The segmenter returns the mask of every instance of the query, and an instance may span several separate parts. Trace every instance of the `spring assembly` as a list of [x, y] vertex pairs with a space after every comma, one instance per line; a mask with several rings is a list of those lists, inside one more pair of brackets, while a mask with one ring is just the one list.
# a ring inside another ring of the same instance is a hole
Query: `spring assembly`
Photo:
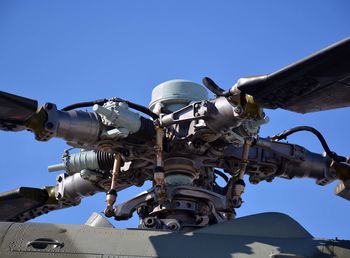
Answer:
[[97, 170], [110, 171], [113, 166], [114, 158], [113, 154], [105, 152], [99, 151], [83, 151], [76, 153], [71, 154], [66, 150], [63, 156], [63, 163], [54, 165], [48, 167], [48, 171], [51, 172], [65, 170], [67, 174], [72, 175], [79, 172], [84, 169], [93, 170]]
[[[245, 187], [244, 176], [248, 162], [249, 154], [250, 147], [252, 143], [252, 141], [246, 139], [243, 146], [242, 155], [240, 166], [237, 177], [231, 177], [228, 184], [228, 187], [226, 195], [231, 200], [231, 204], [232, 208], [238, 208], [242, 205], [242, 201], [241, 197], [244, 191]], [[233, 218], [233, 213], [227, 213], [227, 217], [229, 218]]]
[[107, 152], [97, 151], [97, 159], [99, 167], [102, 170], [108, 171], [112, 169], [113, 167], [114, 159], [113, 154]]

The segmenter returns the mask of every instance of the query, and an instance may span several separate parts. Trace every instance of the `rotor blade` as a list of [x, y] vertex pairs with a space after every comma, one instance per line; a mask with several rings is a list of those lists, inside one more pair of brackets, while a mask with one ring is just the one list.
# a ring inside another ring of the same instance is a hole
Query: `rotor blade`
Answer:
[[268, 75], [243, 79], [237, 83], [238, 89], [242, 92], [253, 96], [255, 101], [264, 107], [269, 108], [281, 108], [300, 113], [305, 113], [344, 107], [350, 106], [350, 37], [349, 37], [330, 46], [302, 60], [288, 66], [280, 70]]
[[43, 189], [35, 188], [23, 187], [2, 193], [0, 193], [0, 221], [5, 221], [24, 222], [47, 213], [55, 210], [72, 207], [79, 204], [79, 202], [73, 204], [69, 202], [59, 201], [51, 197], [55, 192], [55, 188], [51, 186]]
[[42, 189], [34, 188], [22, 187], [17, 189], [6, 192], [0, 194], [0, 221], [21, 221], [18, 217], [22, 214], [28, 211], [32, 210], [45, 204], [49, 197], [47, 191]]
[[0, 91], [0, 130], [17, 130], [24, 129], [23, 126], [26, 120], [36, 112], [38, 105], [37, 101], [27, 98]]

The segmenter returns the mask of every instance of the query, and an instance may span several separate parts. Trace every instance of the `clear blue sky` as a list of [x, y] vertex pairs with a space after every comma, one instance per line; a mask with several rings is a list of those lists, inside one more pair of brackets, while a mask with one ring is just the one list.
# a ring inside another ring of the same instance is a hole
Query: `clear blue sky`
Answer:
[[[232, 86], [239, 77], [250, 75], [269, 73], [350, 35], [350, 5], [349, 1], [186, 1], [30, 1], [1, 0], [0, 5], [0, 89], [36, 99], [41, 103], [54, 102], [60, 107], [76, 102], [114, 96], [122, 97], [144, 105], [149, 103], [152, 88], [163, 81], [180, 78], [200, 82], [203, 76], [212, 77], [223, 89]], [[237, 211], [239, 216], [266, 211], [278, 211], [291, 215], [314, 235], [321, 237], [337, 237], [350, 239], [349, 217], [350, 213], [350, 203], [332, 194], [336, 183], [323, 187], [318, 186], [310, 179], [297, 179], [292, 181], [282, 180], [248, 186], [244, 195], [245, 204]], [[57, 174], [47, 172], [47, 166], [59, 162], [63, 150], [66, 146], [62, 140], [57, 139], [44, 143], [34, 141], [33, 135], [27, 132], [13, 133], [0, 132], [0, 155], [1, 169], [0, 192], [22, 186], [40, 187], [53, 184]], [[262, 128], [261, 135], [268, 136], [294, 126], [309, 125], [318, 128], [324, 135], [332, 149], [343, 155], [350, 156], [349, 139], [350, 124], [349, 120], [350, 108], [302, 115], [280, 110], [267, 112], [272, 122]], [[82, 201], [81, 205], [71, 209], [53, 212], [34, 221], [61, 223], [83, 223], [93, 211], [102, 211], [105, 206], [103, 193]], [[322, 148], [312, 135], [301, 133], [288, 140], [302, 145], [315, 152], [322, 153]], [[119, 202], [142, 190], [136, 188], [120, 193]], [[114, 223], [120, 227], [137, 226], [137, 217], [126, 223]]]

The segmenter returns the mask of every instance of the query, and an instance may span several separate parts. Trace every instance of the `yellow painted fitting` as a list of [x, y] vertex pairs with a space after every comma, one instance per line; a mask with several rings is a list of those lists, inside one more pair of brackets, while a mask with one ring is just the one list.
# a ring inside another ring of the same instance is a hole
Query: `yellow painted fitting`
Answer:
[[245, 117], [259, 119], [259, 120], [265, 117], [263, 115], [262, 109], [254, 100], [253, 96], [246, 94], [245, 96], [245, 100], [246, 102], [244, 106], [244, 111], [243, 113]]
[[47, 120], [47, 114], [44, 108], [42, 106], [38, 111], [27, 120], [25, 126], [33, 132], [39, 140], [43, 133], [45, 133], [45, 129], [44, 125]]
[[43, 190], [46, 190], [48, 194], [49, 197], [47, 201], [46, 200], [46, 204], [57, 204], [59, 203], [57, 199], [56, 198], [55, 187], [53, 186], [47, 186], [43, 188], [45, 189]]

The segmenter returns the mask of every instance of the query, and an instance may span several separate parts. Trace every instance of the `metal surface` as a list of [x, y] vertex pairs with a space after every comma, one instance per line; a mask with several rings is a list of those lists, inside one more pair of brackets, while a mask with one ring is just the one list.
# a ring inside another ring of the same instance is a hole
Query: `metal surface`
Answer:
[[93, 227], [113, 228], [114, 228], [112, 224], [101, 215], [96, 212], [93, 212], [85, 223], [85, 225], [87, 225]]
[[[93, 227], [84, 225], [40, 224], [34, 223], [14, 224], [9, 228], [9, 223], [0, 222], [0, 236], [4, 239], [0, 243], [0, 254], [1, 258], [46, 257], [100, 257], [155, 257], [170, 258], [189, 257], [193, 258], [220, 257], [241, 257], [245, 258], [266, 257], [335, 257], [344, 258], [350, 255], [350, 241], [314, 239], [310, 234], [291, 218], [285, 215], [276, 213], [266, 213], [241, 218], [228, 222], [189, 232], [179, 232], [175, 233], [150, 230], [136, 230]], [[40, 246], [29, 243], [42, 242]]]
[[53, 172], [57, 171], [64, 170], [70, 175], [72, 175], [79, 172], [84, 169], [89, 169], [93, 170], [101, 168], [100, 167], [98, 161], [98, 153], [95, 151], [81, 151], [81, 152], [70, 154], [67, 152], [63, 155], [63, 159], [64, 163], [48, 166], [48, 170], [49, 172]]
[[94, 111], [101, 116], [103, 124], [110, 126], [114, 126], [114, 129], [108, 130], [105, 134], [106, 137], [111, 138], [124, 138], [131, 134], [135, 133], [139, 130], [141, 126], [141, 122], [139, 114], [133, 112], [128, 110], [128, 104], [121, 102], [110, 101], [101, 106], [95, 104], [93, 107], [93, 111]]
[[61, 200], [78, 204], [83, 197], [90, 196], [98, 192], [103, 190], [96, 186], [91, 182], [82, 178], [80, 174], [77, 173], [69, 177], [67, 174], [62, 174], [56, 177], [58, 182], [56, 192], [56, 199]]

